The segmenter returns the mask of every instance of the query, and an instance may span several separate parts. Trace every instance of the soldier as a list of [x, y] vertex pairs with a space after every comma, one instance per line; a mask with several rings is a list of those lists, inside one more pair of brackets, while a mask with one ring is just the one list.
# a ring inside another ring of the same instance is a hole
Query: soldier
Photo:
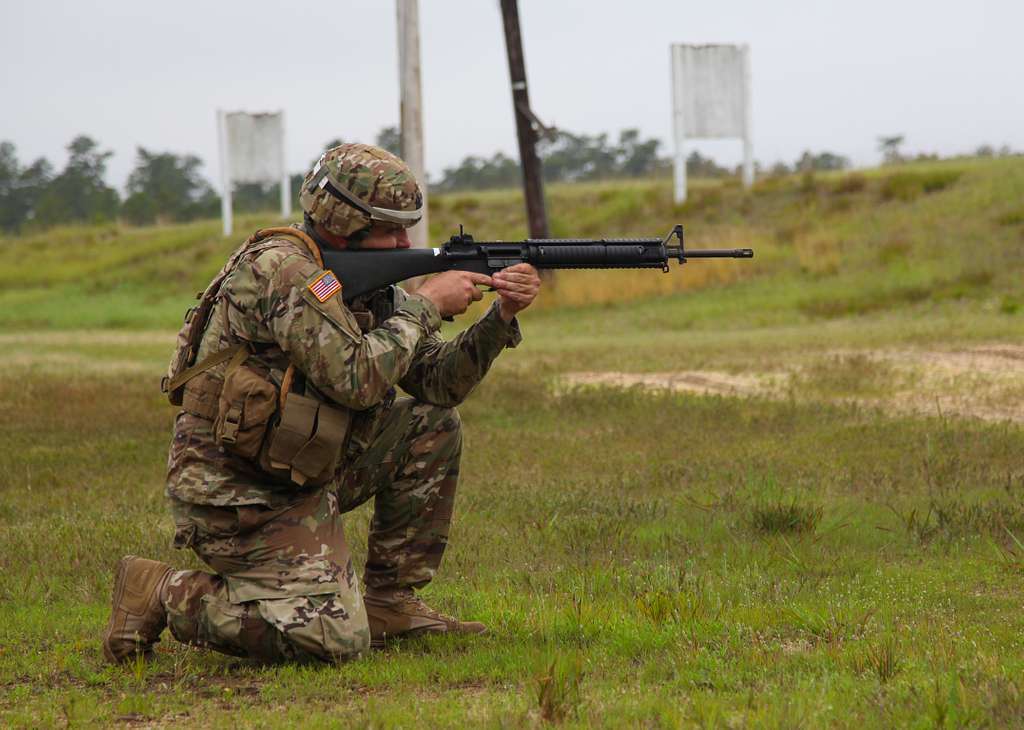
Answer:
[[[467, 397], [503, 349], [521, 341], [515, 315], [533, 301], [541, 284], [535, 268], [523, 263], [490, 276], [450, 271], [429, 279], [411, 296], [393, 285], [345, 305], [336, 278], [322, 267], [319, 248], [395, 249], [410, 246], [406, 229], [421, 218], [422, 195], [412, 173], [399, 158], [371, 145], [345, 144], [328, 150], [305, 178], [300, 199], [305, 224], [256, 232], [234, 253], [187, 317], [163, 389], [180, 406], [170, 449], [166, 490], [175, 522], [175, 547], [192, 549], [214, 572], [175, 570], [167, 564], [128, 555], [117, 565], [111, 618], [103, 638], [104, 655], [113, 663], [149, 653], [166, 625], [179, 641], [264, 661], [317, 659], [336, 662], [356, 657], [391, 636], [439, 632], [485, 633], [485, 625], [444, 615], [425, 604], [416, 592], [434, 578], [446, 546], [458, 478], [462, 437], [457, 405]], [[373, 497], [375, 501], [362, 592], [343, 536], [341, 515]], [[478, 285], [493, 286], [498, 297], [483, 317], [450, 342], [437, 336], [441, 318], [460, 314], [482, 297]], [[396, 385], [412, 396], [396, 398]]]

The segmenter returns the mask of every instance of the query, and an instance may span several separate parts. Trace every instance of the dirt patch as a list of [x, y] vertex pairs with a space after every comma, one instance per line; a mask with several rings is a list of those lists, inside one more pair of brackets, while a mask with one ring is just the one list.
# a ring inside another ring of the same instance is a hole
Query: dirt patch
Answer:
[[713, 371], [685, 371], [673, 373], [582, 372], [566, 374], [565, 379], [569, 385], [595, 385], [627, 388], [639, 386], [645, 388], [688, 392], [706, 395], [746, 396], [764, 394], [772, 389], [775, 375], [739, 375]]
[[996, 343], [972, 347], [940, 350], [885, 349], [881, 350], [835, 350], [815, 355], [794, 355], [792, 362], [776, 370], [764, 372], [730, 373], [711, 370], [645, 373], [601, 372], [577, 372], [564, 375], [563, 384], [569, 386], [638, 387], [646, 389], [735, 397], [789, 398], [856, 404], [898, 412], [930, 415], [970, 417], [991, 421], [1010, 421], [1024, 423], [1024, 346]]

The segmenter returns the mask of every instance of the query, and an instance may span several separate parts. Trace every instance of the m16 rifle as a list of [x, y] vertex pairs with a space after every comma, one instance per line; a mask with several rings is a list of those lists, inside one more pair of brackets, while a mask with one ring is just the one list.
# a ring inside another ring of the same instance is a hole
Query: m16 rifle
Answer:
[[352, 250], [321, 249], [324, 264], [342, 284], [342, 298], [347, 302], [376, 289], [411, 278], [451, 270], [470, 271], [490, 275], [515, 264], [528, 263], [540, 270], [575, 269], [612, 269], [649, 268], [669, 272], [669, 259], [676, 259], [681, 264], [696, 258], [753, 258], [753, 249], [684, 249], [683, 227], [677, 224], [665, 238], [579, 239], [527, 239], [519, 241], [477, 241], [460, 227], [459, 233], [440, 247], [422, 249]]

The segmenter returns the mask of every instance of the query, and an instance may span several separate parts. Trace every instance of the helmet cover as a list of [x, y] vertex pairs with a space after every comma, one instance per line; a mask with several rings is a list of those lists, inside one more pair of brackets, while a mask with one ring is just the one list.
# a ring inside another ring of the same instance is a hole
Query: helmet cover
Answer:
[[347, 237], [371, 227], [375, 221], [406, 227], [415, 224], [422, 215], [422, 193], [413, 173], [401, 159], [381, 148], [366, 144], [348, 143], [326, 150], [305, 178], [300, 194], [300, 206], [313, 220], [334, 235]]

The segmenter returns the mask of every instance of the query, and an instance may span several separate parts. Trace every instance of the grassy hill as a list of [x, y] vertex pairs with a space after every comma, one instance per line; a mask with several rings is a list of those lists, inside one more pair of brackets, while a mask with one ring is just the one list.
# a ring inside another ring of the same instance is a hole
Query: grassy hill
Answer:
[[[412, 639], [344, 666], [264, 666], [163, 641], [152, 663], [110, 667], [102, 658], [98, 639], [108, 615], [113, 564], [127, 552], [200, 568], [189, 552], [173, 550], [162, 484], [174, 411], [156, 389], [184, 308], [248, 231], [277, 221], [256, 216], [240, 219], [238, 238], [221, 239], [218, 221], [149, 228], [79, 227], [0, 241], [0, 727], [112, 726], [293, 727], [834, 727], [1019, 727], [1024, 713], [1024, 613], [1020, 611], [1024, 555], [1024, 295], [1024, 158], [934, 163], [855, 173], [764, 180], [749, 194], [731, 183], [702, 183], [685, 206], [673, 207], [668, 180], [552, 187], [549, 206], [556, 236], [660, 235], [682, 221], [693, 246], [750, 245], [758, 252], [754, 261], [689, 264], [666, 275], [654, 272], [565, 272], [524, 317], [524, 344], [497, 360], [489, 377], [460, 409], [466, 436], [455, 521], [444, 565], [425, 595], [438, 608], [489, 624], [489, 636]], [[436, 196], [432, 201], [432, 238], [442, 241], [461, 223], [481, 239], [524, 236], [521, 196], [512, 191]], [[610, 375], [689, 375], [692, 382], [778, 382], [776, 390], [655, 390], [569, 385], [580, 372]], [[370, 504], [344, 518], [356, 565], [365, 561]]]
[[[670, 180], [628, 181], [550, 187], [549, 208], [553, 236], [659, 236], [682, 221], [689, 246], [750, 246], [757, 250], [754, 262], [696, 262], [667, 276], [649, 271], [564, 273], [537, 309], [619, 304], [665, 294], [730, 285], [728, 294], [687, 302], [687, 321], [730, 320], [755, 314], [760, 322], [832, 318], [951, 300], [985, 301], [1010, 314], [1024, 304], [1016, 281], [1024, 256], [1024, 158], [919, 164], [864, 172], [765, 179], [747, 193], [735, 182], [697, 182], [686, 205], [672, 205]], [[0, 238], [0, 326], [7, 328], [174, 328], [194, 292], [204, 287], [229, 252], [254, 228], [281, 223], [271, 215], [238, 218], [236, 237], [222, 238], [218, 221], [139, 228], [116, 225], [64, 227], [24, 236]], [[431, 240], [444, 241], [461, 223], [478, 238], [509, 239], [526, 236], [523, 204], [518, 190], [434, 196], [431, 200]]]

